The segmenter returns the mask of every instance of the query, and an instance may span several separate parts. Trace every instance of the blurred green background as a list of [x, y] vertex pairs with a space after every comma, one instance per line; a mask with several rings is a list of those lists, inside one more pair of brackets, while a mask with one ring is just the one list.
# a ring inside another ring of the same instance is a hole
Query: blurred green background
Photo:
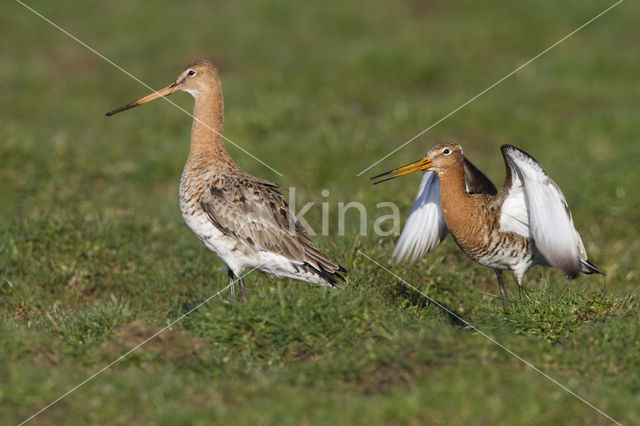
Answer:
[[[499, 185], [505, 177], [499, 145], [510, 142], [535, 156], [563, 190], [590, 257], [608, 276], [584, 276], [569, 283], [559, 272], [533, 268], [524, 280], [528, 290], [520, 301], [513, 278], [507, 281], [513, 301], [503, 311], [493, 272], [469, 261], [450, 239], [416, 265], [392, 269], [620, 422], [640, 423], [639, 203], [640, 7], [628, 0], [358, 178], [356, 174], [614, 3], [598, 1], [330, 1], [322, 2], [264, 1], [49, 2], [39, 0], [26, 3], [155, 89], [168, 84], [192, 59], [207, 58], [220, 69], [226, 105], [225, 135], [284, 175], [279, 176], [231, 145], [227, 149], [245, 171], [296, 188], [297, 203], [318, 202], [305, 218], [319, 231], [321, 201], [329, 202], [334, 214], [338, 202], [360, 201], [368, 207], [370, 228], [380, 200], [398, 203], [404, 220], [410, 210], [420, 176], [372, 187], [367, 177], [416, 159], [442, 138], [457, 140], [474, 163]], [[225, 268], [184, 226], [177, 203], [178, 180], [187, 155], [191, 118], [167, 103], [159, 101], [107, 119], [103, 113], [148, 93], [147, 89], [16, 2], [6, 2], [2, 9], [0, 47], [0, 238], [0, 423], [11, 424], [26, 418], [227, 284]], [[359, 249], [386, 265], [396, 238], [360, 237], [357, 216], [352, 215], [342, 238], [332, 215], [329, 236], [313, 238], [350, 272], [346, 290], [334, 291], [253, 274], [246, 279], [251, 297], [247, 303], [231, 304], [226, 292], [34, 419], [33, 423], [90, 424], [607, 424], [611, 421], [476, 333], [451, 324], [439, 310], [358, 253]], [[188, 94], [176, 94], [171, 99], [189, 111], [193, 104]]]

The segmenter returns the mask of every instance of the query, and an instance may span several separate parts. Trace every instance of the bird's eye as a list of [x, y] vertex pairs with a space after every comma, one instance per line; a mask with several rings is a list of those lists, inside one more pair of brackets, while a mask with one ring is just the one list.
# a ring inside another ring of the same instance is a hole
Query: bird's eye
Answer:
[[449, 155], [451, 152], [451, 150], [447, 148], [446, 148], [442, 151], [444, 155]]
[[189, 76], [195, 76], [196, 74], [196, 72], [192, 70], [189, 70], [188, 73]]

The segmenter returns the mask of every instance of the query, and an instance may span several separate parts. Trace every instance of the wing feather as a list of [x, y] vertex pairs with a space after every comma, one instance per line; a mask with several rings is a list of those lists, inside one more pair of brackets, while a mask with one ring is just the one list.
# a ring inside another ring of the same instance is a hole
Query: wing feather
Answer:
[[514, 232], [528, 239], [532, 237], [529, 221], [529, 214], [525, 197], [523, 182], [519, 175], [510, 162], [507, 162], [507, 186], [508, 190], [501, 208], [500, 225], [500, 230], [504, 232]]
[[483, 173], [471, 162], [464, 156], [464, 167], [465, 185], [467, 193], [472, 194], [483, 194], [494, 195], [498, 192], [495, 186], [487, 176]]
[[210, 188], [209, 196], [202, 199], [199, 203], [214, 226], [223, 233], [257, 250], [278, 254], [294, 262], [311, 266], [316, 272], [332, 283], [336, 283], [336, 277], [343, 279], [337, 272], [346, 272], [343, 268], [326, 256], [311, 240], [306, 231], [287, 204], [283, 196], [278, 190], [279, 186], [270, 182], [243, 176], [223, 177], [218, 184]]
[[[549, 264], [563, 270], [569, 277], [575, 277], [580, 269], [580, 258], [586, 260], [586, 254], [582, 241], [574, 226], [571, 214], [564, 196], [560, 189], [544, 170], [541, 165], [530, 156], [522, 151], [510, 145], [503, 145], [502, 150], [508, 170], [512, 176], [512, 187], [503, 205], [503, 211], [501, 219], [501, 226], [507, 223], [516, 228], [520, 226], [520, 222], [524, 219], [523, 204], [528, 214], [530, 233], [538, 250], [545, 258]], [[508, 212], [504, 211], [506, 205]]]
[[442, 240], [447, 236], [448, 232], [442, 215], [440, 203], [440, 186], [436, 173], [427, 170], [423, 175], [417, 196], [414, 205], [395, 248], [392, 257], [398, 262], [403, 262], [409, 260], [412, 264], [427, 253], [433, 251]]

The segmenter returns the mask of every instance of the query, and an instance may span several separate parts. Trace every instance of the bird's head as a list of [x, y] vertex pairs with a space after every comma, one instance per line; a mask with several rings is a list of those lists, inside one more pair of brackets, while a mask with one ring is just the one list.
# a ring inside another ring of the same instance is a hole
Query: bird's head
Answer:
[[206, 60], [198, 60], [190, 64], [183, 70], [175, 81], [163, 88], [151, 94], [123, 106], [107, 113], [107, 117], [117, 113], [172, 94], [181, 91], [188, 92], [195, 98], [213, 90], [220, 91], [220, 81], [217, 69], [212, 63]]
[[444, 141], [435, 145], [428, 151], [426, 155], [419, 160], [404, 166], [383, 173], [373, 177], [370, 179], [374, 179], [391, 174], [393, 175], [373, 183], [376, 184], [421, 170], [431, 170], [438, 174], [442, 173], [450, 167], [456, 164], [462, 164], [464, 160], [463, 151], [462, 147], [458, 144], [450, 141]]

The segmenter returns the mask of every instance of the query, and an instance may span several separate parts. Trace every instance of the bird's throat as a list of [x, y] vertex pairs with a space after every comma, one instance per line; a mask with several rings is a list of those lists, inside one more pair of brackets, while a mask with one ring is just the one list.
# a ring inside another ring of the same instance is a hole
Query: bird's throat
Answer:
[[224, 118], [224, 106], [221, 88], [216, 89], [202, 94], [198, 93], [195, 97], [195, 103], [193, 113], [194, 117], [191, 134], [191, 142], [188, 163], [195, 163], [203, 166], [208, 162], [207, 166], [225, 170], [236, 166], [225, 148], [222, 135]]
[[463, 164], [449, 166], [444, 172], [439, 173], [441, 205], [443, 217], [446, 225], [456, 240], [468, 229], [471, 224], [469, 222], [473, 219], [476, 208], [473, 198], [466, 191]]

